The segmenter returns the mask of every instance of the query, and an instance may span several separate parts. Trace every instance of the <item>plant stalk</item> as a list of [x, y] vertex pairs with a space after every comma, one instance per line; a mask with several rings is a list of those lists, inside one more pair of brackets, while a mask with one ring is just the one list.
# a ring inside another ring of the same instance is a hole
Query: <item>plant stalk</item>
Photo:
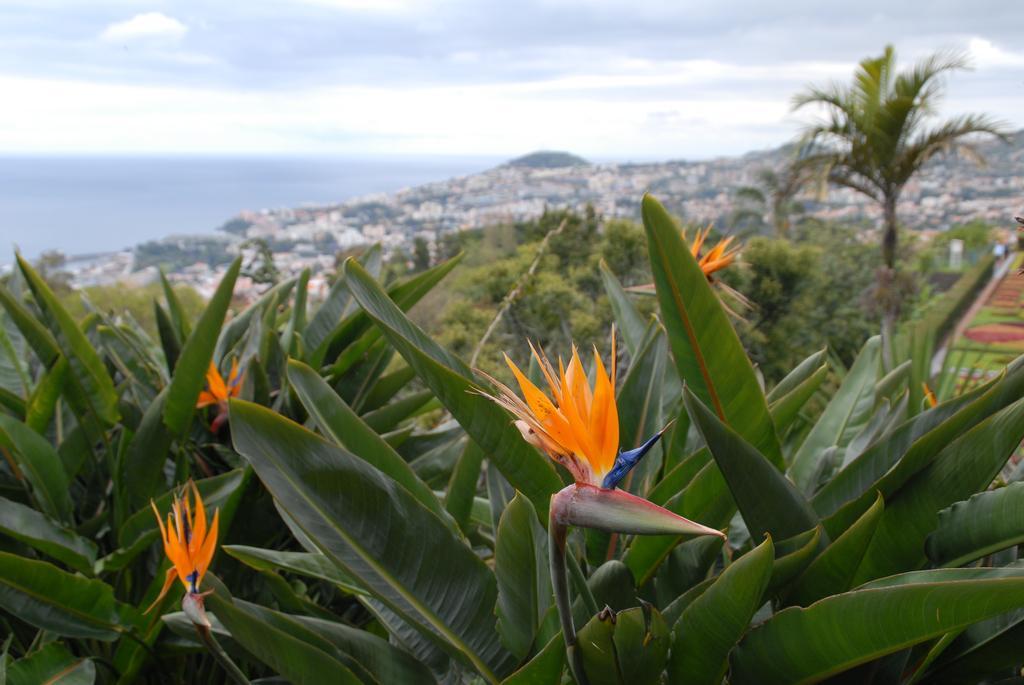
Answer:
[[209, 627], [194, 624], [197, 632], [204, 643], [210, 652], [235, 683], [239, 685], [250, 685], [250, 682], [246, 676], [223, 649], [217, 641]]

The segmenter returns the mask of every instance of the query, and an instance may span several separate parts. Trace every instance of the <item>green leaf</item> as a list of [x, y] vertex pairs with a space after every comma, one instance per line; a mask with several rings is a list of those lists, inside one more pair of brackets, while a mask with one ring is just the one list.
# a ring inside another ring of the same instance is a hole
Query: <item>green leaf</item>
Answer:
[[329, 681], [345, 685], [358, 685], [362, 682], [344, 663], [329, 646], [315, 644], [302, 638], [309, 637], [298, 623], [289, 620], [285, 614], [277, 614], [278, 620], [273, 623], [264, 620], [242, 604], [234, 601], [223, 586], [219, 585], [206, 600], [207, 605], [231, 634], [232, 638], [255, 658], [269, 666], [295, 685], [321, 685]]
[[162, 288], [170, 315], [170, 320], [173, 325], [176, 336], [179, 341], [187, 339], [190, 333], [190, 323], [184, 312], [184, 309], [177, 295], [162, 269], [159, 270]]
[[329, 336], [344, 318], [351, 305], [352, 297], [343, 280], [339, 278], [332, 286], [326, 298], [313, 315], [303, 334], [303, 338], [309, 353], [308, 361], [314, 366], [319, 367], [323, 360], [323, 356], [326, 351], [325, 341], [329, 341]]
[[886, 579], [887, 583], [824, 598], [805, 609], [793, 607], [784, 610], [750, 631], [734, 652], [732, 663], [733, 682], [754, 682], [766, 685], [793, 685], [818, 682], [837, 673], [1024, 605], [1024, 577], [1007, 577], [996, 569], [969, 569], [979, 572], [971, 575], [948, 575], [944, 581], [931, 580], [917, 573]]
[[388, 608], [448, 652], [473, 667], [489, 682], [498, 682], [495, 673], [509, 669], [509, 655], [500, 648], [493, 610], [498, 593], [493, 575], [471, 549], [457, 539], [442, 521], [391, 479], [353, 455], [265, 408], [235, 399], [231, 404], [232, 432], [236, 450], [248, 459], [277, 502], [318, 547]]
[[[710, 462], [702, 467], [684, 490], [671, 498], [664, 506], [669, 510], [683, 517], [711, 527], [721, 528], [727, 525], [736, 509], [723, 476], [716, 463]], [[660, 564], [682, 538], [678, 536], [647, 535], [634, 537], [628, 549], [624, 560], [636, 579], [638, 585], [644, 586], [654, 575]]]
[[818, 372], [822, 366], [827, 366], [827, 348], [823, 348], [807, 357], [791, 371], [766, 394], [766, 399], [770, 405], [778, 402], [785, 396], [790, 394]]
[[214, 350], [211, 356], [213, 360], [223, 360], [228, 353], [237, 346], [254, 325], [253, 320], [259, 321], [261, 317], [268, 313], [273, 317], [276, 312], [270, 311], [276, 309], [276, 303], [286, 300], [296, 282], [296, 278], [291, 278], [275, 285], [266, 291], [254, 302], [241, 312], [231, 318], [220, 330]]
[[301, 272], [296, 285], [295, 299], [289, 321], [281, 337], [281, 347], [291, 356], [297, 356], [299, 348], [299, 333], [305, 329], [306, 306], [308, 293], [308, 283], [311, 271], [307, 268]]
[[107, 427], [114, 425], [119, 420], [118, 394], [102, 360], [81, 329], [74, 321], [47, 284], [21, 256], [17, 255], [18, 265], [36, 300], [52, 321], [52, 329], [55, 337], [68, 359], [76, 383], [80, 386], [92, 412]]
[[621, 334], [631, 357], [636, 357], [642, 345], [648, 325], [643, 316], [639, 313], [618, 279], [608, 266], [602, 259], [599, 265], [601, 276], [618, 330]]
[[975, 421], [967, 422], [967, 418], [984, 418], [976, 406], [968, 410], [963, 408], [973, 404], [982, 392], [975, 391], [928, 410], [903, 423], [884, 439], [877, 442], [839, 472], [812, 499], [812, 504], [821, 516], [831, 516], [842, 510], [842, 517], [850, 523], [862, 514], [874, 500], [883, 478], [896, 467], [901, 471], [909, 471], [905, 463], [911, 462], [919, 468], [930, 461], [945, 446]]
[[714, 410], [715, 414], [775, 463], [781, 461], [781, 452], [765, 399], [755, 373], [723, 306], [683, 240], [679, 229], [662, 206], [651, 195], [645, 195], [642, 202], [642, 212], [659, 304], [670, 345], [680, 376], [702, 402]]
[[279, 551], [239, 545], [225, 545], [222, 549], [231, 556], [254, 569], [262, 571], [285, 571], [328, 582], [351, 594], [366, 595], [366, 590], [356, 583], [354, 579], [335, 565], [327, 556], [317, 553]]
[[123, 619], [111, 588], [104, 583], [65, 572], [49, 563], [27, 559], [10, 553], [0, 552], [0, 607], [27, 623], [63, 636], [111, 641], [118, 638]]
[[928, 557], [935, 563], [942, 566], [960, 566], [997, 551], [1024, 543], [1024, 482], [1017, 481], [1004, 487], [974, 495], [965, 501], [957, 502], [939, 512], [937, 528], [927, 537], [925, 549]]
[[815, 558], [821, 546], [822, 529], [819, 525], [816, 529], [806, 531], [787, 540], [782, 541], [775, 547], [776, 558], [773, 564], [771, 580], [766, 591], [766, 596], [773, 596], [779, 594], [781, 590], [790, 584], [794, 578], [804, 571]]
[[173, 371], [181, 352], [181, 344], [169, 314], [155, 299], [153, 303], [157, 331], [166, 362], [166, 367], [169, 374]]
[[[146, 504], [150, 497], [166, 488], [164, 466], [174, 437], [163, 422], [168, 390], [164, 387], [146, 408], [139, 426], [131, 438], [117, 473], [116, 485], [122, 495], [115, 500], [119, 517]], [[121, 511], [119, 507], [126, 507], [128, 511]]]
[[924, 545], [926, 537], [938, 524], [938, 511], [983, 489], [991, 482], [1024, 437], [1024, 399], [1018, 401], [981, 422], [941, 451], [932, 463], [921, 471], [887, 501], [885, 511], [855, 576], [856, 584], [905, 570], [917, 568], [925, 563]]
[[462, 361], [442, 348], [412, 323], [384, 293], [379, 286], [358, 264], [350, 260], [345, 263], [344, 273], [346, 281], [355, 298], [383, 331], [386, 337], [476, 443], [487, 453], [490, 460], [497, 465], [512, 486], [530, 498], [538, 512], [545, 520], [550, 495], [562, 487], [562, 483], [549, 460], [526, 443], [505, 412], [490, 400], [478, 394], [471, 372]]
[[786, 603], [806, 606], [822, 598], [849, 590], [856, 570], [871, 539], [884, 510], [884, 500], [879, 493], [874, 504], [852, 525], [818, 555], [792, 585], [792, 591], [786, 598]]
[[536, 511], [528, 499], [518, 492], [501, 516], [495, 541], [495, 570], [498, 586], [498, 598], [496, 611], [502, 644], [521, 661], [530, 653], [542, 622], [552, 603], [552, 593], [546, 548], [547, 535], [537, 518]]
[[0, 683], [6, 682], [7, 685], [92, 685], [95, 681], [95, 666], [91, 659], [74, 656], [62, 643], [52, 642], [10, 665], [6, 680], [0, 678]]
[[229, 306], [241, 264], [240, 256], [233, 261], [192, 332], [184, 344], [167, 393], [163, 416], [164, 423], [173, 434], [183, 434], [190, 424], [199, 394], [203, 387], [205, 375], [212, 359], [219, 333]]
[[287, 370], [288, 378], [303, 405], [313, 418], [321, 431], [339, 445], [346, 448], [403, 486], [422, 504], [443, 519], [447, 519], [439, 500], [402, 457], [362, 420], [314, 370], [300, 362], [290, 359]]
[[22, 542], [84, 574], [90, 575], [97, 555], [97, 547], [93, 542], [76, 534], [40, 512], [19, 503], [0, 497], [0, 532]]
[[46, 439], [12, 417], [0, 413], [0, 447], [8, 450], [15, 463], [32, 488], [33, 497], [42, 511], [53, 518], [65, 523], [71, 522], [73, 507], [69, 490], [69, 484], [62, 460], [57, 452]]
[[203, 386], [220, 330], [227, 312], [242, 263], [240, 256], [231, 263], [191, 334], [181, 348], [181, 354], [167, 390], [167, 400], [164, 406], [164, 423], [173, 434], [183, 434], [187, 428], [196, 411], [196, 401]]
[[[386, 685], [405, 685], [409, 683], [433, 683], [433, 677], [427, 668], [405, 651], [390, 644], [387, 640], [369, 632], [336, 622], [307, 616], [285, 615], [245, 602], [235, 600], [237, 604], [262, 616], [281, 616], [292, 625], [296, 624], [305, 631], [304, 635], [320, 638], [339, 652], [354, 671], [358, 671], [363, 679]], [[282, 627], [289, 624], [282, 621]]]
[[875, 336], [867, 341], [830, 402], [793, 457], [789, 470], [789, 475], [801, 491], [808, 492], [812, 487], [820, 457], [829, 447], [846, 445], [856, 434], [870, 416], [875, 404], [874, 391], [879, 369], [881, 345], [879, 337]]
[[56, 341], [50, 332], [4, 285], [0, 283], [0, 302], [25, 340], [27, 348], [32, 350], [35, 355], [45, 367], [50, 367], [61, 353]]
[[477, 489], [484, 457], [483, 451], [471, 440], [466, 440], [466, 447], [456, 463], [451, 475], [445, 497], [445, 508], [465, 533], [469, 530], [472, 508]]
[[684, 391], [684, 401], [693, 422], [704, 439], [725, 479], [752, 537], [759, 540], [766, 532], [780, 541], [814, 528], [819, 524], [815, 513], [803, 496], [778, 468], [736, 432], [722, 422], [701, 402], [686, 387]]
[[565, 645], [560, 631], [526, 664], [502, 682], [502, 685], [551, 685], [560, 682], [565, 663]]
[[[620, 426], [620, 443], [623, 449], [629, 449], [640, 445], [664, 427], [662, 415], [662, 389], [667, 363], [667, 339], [660, 325], [652, 318], [638, 352], [634, 355], [617, 395]], [[649, 465], [657, 466], [658, 462], [652, 459], [653, 454], [647, 456], [625, 480], [632, 487], [622, 486], [635, 492], [640, 482], [636, 477], [649, 472]]]
[[828, 375], [828, 365], [823, 365], [786, 394], [771, 402], [769, 409], [774, 423], [780, 434], [787, 430], [797, 417], [799, 412], [817, 391]]
[[721, 682], [727, 670], [729, 653], [745, 631], [756, 610], [760, 607], [771, 576], [774, 557], [774, 549], [770, 538], [728, 566], [708, 588], [688, 606], [675, 626], [668, 671], [670, 681], [713, 685]]

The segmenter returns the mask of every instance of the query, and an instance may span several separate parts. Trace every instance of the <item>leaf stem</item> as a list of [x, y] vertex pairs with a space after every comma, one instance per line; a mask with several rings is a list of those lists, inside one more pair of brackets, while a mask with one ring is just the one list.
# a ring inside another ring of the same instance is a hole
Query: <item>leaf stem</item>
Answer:
[[194, 624], [198, 634], [211, 653], [221, 666], [226, 671], [233, 681], [241, 685], [250, 685], [250, 682], [246, 676], [223, 649], [217, 641], [209, 627]]

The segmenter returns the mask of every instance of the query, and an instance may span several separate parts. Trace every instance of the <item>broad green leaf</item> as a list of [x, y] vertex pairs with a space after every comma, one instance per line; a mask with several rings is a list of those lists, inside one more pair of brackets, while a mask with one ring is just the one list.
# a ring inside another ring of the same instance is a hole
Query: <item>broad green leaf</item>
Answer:
[[158, 336], [166, 363], [167, 373], [172, 374], [181, 352], [181, 342], [178, 337], [170, 316], [155, 299], [153, 304]]
[[64, 390], [68, 379], [69, 369], [67, 356], [60, 354], [56, 359], [51, 367], [45, 371], [33, 391], [25, 410], [25, 424], [41, 435], [45, 435], [56, 411], [57, 401]]
[[429, 410], [437, 405], [430, 389], [411, 393], [388, 404], [363, 415], [362, 420], [372, 429], [380, 433], [384, 433], [396, 430], [401, 422]]
[[781, 541], [818, 526], [817, 517], [805, 498], [780, 470], [781, 464], [773, 464], [754, 447], [718, 418], [685, 387], [684, 401], [693, 422], [703, 437], [725, 479], [752, 537], [759, 540], [766, 533]]
[[241, 312], [234, 316], [221, 327], [217, 337], [216, 346], [211, 357], [216, 360], [223, 360], [231, 350], [236, 348], [253, 326], [253, 319], [257, 320], [276, 307], [276, 303], [286, 300], [296, 282], [296, 278], [291, 278], [275, 285], [263, 293], [260, 297]]
[[102, 360], [85, 335], [46, 283], [19, 254], [17, 259], [20, 270], [31, 290], [36, 301], [52, 321], [51, 330], [69, 362], [73, 377], [80, 386], [92, 412], [107, 427], [114, 425], [119, 418], [117, 392]]
[[551, 685], [560, 682], [565, 663], [565, 645], [560, 631], [531, 660], [502, 682], [502, 685]]
[[226, 545], [222, 548], [226, 553], [252, 568], [259, 570], [285, 571], [328, 582], [351, 594], [365, 594], [366, 590], [358, 585], [351, 577], [339, 568], [325, 555], [316, 553], [279, 551], [238, 545]]
[[24, 338], [2, 310], [0, 312], [0, 387], [18, 397], [27, 397], [30, 391], [31, 383], [28, 367], [28, 353]]
[[230, 303], [241, 262], [240, 256], [234, 260], [226, 272], [213, 296], [183, 346], [168, 389], [163, 416], [164, 423], [173, 434], [183, 434], [191, 422], [199, 394], [203, 387], [205, 375], [213, 357], [219, 334]]
[[0, 497], [0, 533], [22, 542], [84, 574], [90, 575], [97, 555], [97, 547], [93, 542], [64, 527], [44, 514], [28, 506]]
[[60, 456], [47, 440], [32, 430], [26, 425], [7, 415], [0, 414], [0, 446], [8, 451], [21, 473], [31, 486], [33, 497], [43, 512], [60, 522], [71, 522], [73, 507], [70, 496], [68, 479]]
[[67, 637], [94, 639], [108, 641], [117, 639], [124, 619], [114, 597], [111, 587], [97, 580], [91, 580], [65, 572], [48, 563], [29, 559], [0, 551], [0, 607], [28, 623], [42, 629]]
[[[132, 436], [120, 465], [116, 484], [121, 495], [115, 502], [119, 518], [134, 510], [144, 506], [150, 497], [166, 488], [164, 467], [173, 441], [173, 436], [163, 421], [167, 399], [167, 388], [163, 388], [146, 408], [139, 426]], [[121, 507], [127, 507], [127, 511], [121, 511]]]
[[770, 580], [774, 555], [774, 549], [770, 538], [726, 568], [708, 588], [688, 606], [675, 626], [668, 671], [670, 681], [713, 685], [721, 682], [727, 670], [729, 653], [746, 630], [751, 618], [763, 602], [763, 596]]
[[937, 528], [927, 537], [925, 549], [928, 556], [934, 563], [944, 566], [960, 566], [997, 551], [1024, 543], [1024, 482], [1014, 482], [1004, 487], [974, 495], [965, 501], [957, 502], [939, 512]]
[[822, 598], [849, 590], [852, 584], [853, 578], [884, 510], [884, 501], [879, 493], [874, 504], [852, 525], [818, 555], [792, 585], [792, 590], [786, 598], [786, 603], [806, 606]]
[[[371, 319], [365, 311], [356, 311], [332, 336], [332, 347], [327, 353], [327, 359], [331, 359], [334, 355], [339, 354], [330, 371], [331, 375], [336, 377], [346, 372], [374, 346], [381, 337], [381, 330], [372, 327]], [[418, 301], [435, 287], [462, 259], [462, 253], [387, 289], [387, 297], [403, 312], [409, 311]], [[365, 269], [366, 273], [375, 276], [369, 269]], [[347, 349], [337, 349], [347, 344]]]
[[[671, 498], [664, 506], [672, 512], [711, 527], [722, 528], [728, 524], [736, 509], [725, 480], [716, 463], [712, 461], [704, 465], [684, 490]], [[624, 560], [636, 579], [638, 585], [643, 586], [653, 577], [660, 564], [682, 538], [675, 536], [644, 535], [634, 537], [628, 549]]]
[[909, 379], [911, 371], [912, 361], [908, 359], [881, 378], [877, 383], [875, 389], [876, 400], [880, 400], [893, 397], [904, 389]]
[[498, 682], [496, 674], [512, 667], [499, 642], [493, 610], [498, 594], [494, 576], [472, 550], [452, 534], [442, 521], [391, 479], [357, 457], [276, 414], [254, 404], [234, 399], [231, 404], [232, 433], [236, 449], [250, 461], [265, 486], [301, 529], [331, 559], [359, 582], [388, 608], [455, 657], [474, 667], [487, 681]]
[[352, 298], [343, 280], [339, 278], [331, 287], [326, 298], [319, 306], [303, 333], [303, 338], [309, 352], [309, 363], [318, 367], [323, 362], [323, 356], [326, 351], [325, 343], [335, 328], [343, 320], [351, 305]]
[[388, 339], [472, 438], [499, 468], [512, 486], [530, 498], [541, 517], [546, 518], [550, 495], [562, 487], [562, 483], [549, 460], [527, 444], [512, 423], [508, 415], [493, 402], [479, 394], [471, 372], [462, 361], [439, 346], [410, 321], [384, 293], [379, 286], [358, 264], [349, 259], [344, 266], [345, 279], [355, 298], [383, 331]]
[[977, 569], [978, 574], [945, 576], [949, 580], [928, 580], [927, 576], [911, 573], [904, 583], [899, 575], [887, 580], [887, 584], [826, 597], [805, 609], [793, 607], [784, 610], [750, 631], [734, 652], [732, 660], [733, 682], [754, 682], [766, 685], [794, 685], [818, 682], [837, 673], [1024, 605], [1024, 577], [1007, 577], [996, 569]]
[[765, 399], [753, 368], [720, 300], [682, 239], [680, 231], [664, 208], [651, 195], [645, 195], [642, 202], [642, 215], [647, 236], [652, 269], [663, 321], [679, 374], [699, 399], [713, 410], [720, 419], [729, 425], [773, 462], [781, 461], [781, 452]]
[[58, 642], [51, 642], [40, 649], [15, 662], [9, 667], [6, 680], [0, 679], [8, 685], [91, 685], [95, 682], [96, 668], [91, 659], [74, 656], [64, 645]]
[[[648, 326], [639, 350], [634, 355], [617, 394], [620, 428], [620, 444], [623, 449], [631, 449], [642, 444], [654, 434], [664, 428], [662, 414], [662, 396], [663, 380], [668, 363], [667, 342], [664, 332], [658, 323], [652, 319]], [[657, 467], [658, 461], [652, 459], [655, 455], [650, 453], [627, 477], [623, 488], [636, 492], [642, 481], [648, 480], [644, 475], [650, 472], [651, 465]]]
[[351, 671], [331, 648], [315, 644], [302, 638], [308, 637], [298, 624], [287, 619], [286, 615], [279, 613], [280, 620], [271, 624], [232, 599], [225, 588], [221, 584], [206, 600], [207, 605], [231, 634], [232, 638], [255, 658], [264, 663], [296, 685], [321, 685], [329, 681], [345, 685], [359, 685], [362, 681]]
[[171, 323], [173, 324], [175, 333], [179, 341], [187, 339], [190, 333], [190, 324], [179, 299], [172, 286], [166, 277], [163, 268], [159, 270], [162, 288], [170, 317]]
[[531, 652], [539, 629], [552, 603], [552, 593], [547, 553], [547, 535], [537, 518], [536, 512], [529, 500], [517, 493], [501, 516], [495, 541], [495, 570], [498, 586], [498, 599], [496, 609], [498, 628], [504, 646], [521, 661]]
[[796, 577], [806, 569], [819, 552], [823, 530], [819, 525], [815, 529], [806, 531], [787, 540], [781, 541], [775, 548], [776, 558], [773, 563], [771, 579], [766, 590], [766, 596], [775, 596]]
[[455, 465], [446, 491], [445, 502], [445, 508], [463, 531], [467, 532], [470, 527], [470, 521], [474, 499], [478, 486], [484, 455], [483, 451], [471, 440], [467, 440], [465, 448]]
[[702, 468], [704, 468], [711, 459], [710, 453], [705, 446], [685, 458], [675, 467], [671, 470], [648, 492], [647, 497], [650, 501], [661, 506], [685, 488]]
[[822, 365], [814, 372], [790, 391], [770, 403], [769, 408], [774, 423], [780, 434], [786, 431], [798, 415], [800, 411], [817, 391], [828, 375], [828, 365]]
[[291, 356], [297, 356], [299, 341], [298, 337], [305, 328], [306, 307], [308, 292], [308, 283], [311, 271], [307, 268], [301, 272], [296, 285], [295, 299], [293, 305], [290, 319], [281, 337], [281, 347]]
[[419, 479], [406, 461], [356, 414], [312, 368], [298, 361], [290, 360], [287, 369], [288, 378], [304, 406], [323, 433], [402, 485], [422, 504], [444, 520], [443, 509], [438, 499], [423, 481]]
[[[347, 663], [354, 664], [365, 676], [382, 685], [405, 685], [409, 683], [430, 683], [433, 679], [430, 671], [406, 652], [390, 644], [387, 640], [369, 632], [340, 623], [306, 616], [290, 615], [286, 619], [311, 634], [324, 640], [348, 658]], [[249, 603], [235, 601], [244, 607], [257, 612], [262, 616], [280, 614]]]
[[810, 355], [802, 361], [771, 389], [765, 396], [770, 405], [778, 402], [785, 396], [790, 394], [810, 378], [817, 373], [822, 366], [827, 366], [827, 347]]
[[641, 347], [648, 325], [644, 318], [639, 312], [615, 275], [603, 259], [599, 265], [601, 276], [618, 330], [621, 334], [631, 357], [636, 357]]
[[1018, 401], [976, 425], [940, 452], [933, 462], [915, 476], [886, 502], [886, 508], [858, 569], [854, 583], [860, 583], [901, 571], [918, 568], [925, 563], [924, 545], [927, 534], [936, 528], [940, 510], [985, 488], [999, 471], [1024, 437], [1024, 399]]
[[61, 352], [56, 340], [51, 332], [6, 288], [4, 284], [0, 283], [0, 302], [7, 314], [18, 329], [26, 343], [26, 347], [31, 350], [45, 367], [50, 367]]
[[837, 446], [843, 447], [851, 440], [871, 414], [875, 404], [874, 390], [879, 370], [881, 343], [877, 335], [867, 341], [830, 402], [793, 457], [789, 470], [790, 477], [802, 491], [807, 492], [813, 485], [812, 481], [822, 454], [830, 447]]
[[[984, 391], [975, 391], [922, 413], [903, 423], [884, 440], [877, 442], [844, 468], [812, 498], [812, 504], [821, 516], [831, 516], [841, 509], [850, 510], [850, 514], [843, 514], [852, 523], [873, 502], [882, 480], [892, 469], [904, 460], [922, 465], [928, 462], [945, 446], [974, 422], [982, 417], [978, 407], [967, 409]], [[909, 470], [904, 465], [899, 470]]]

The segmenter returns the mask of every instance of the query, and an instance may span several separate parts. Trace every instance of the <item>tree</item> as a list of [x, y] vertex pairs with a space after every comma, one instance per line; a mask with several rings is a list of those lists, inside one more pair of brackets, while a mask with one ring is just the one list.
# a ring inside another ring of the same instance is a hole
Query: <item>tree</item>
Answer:
[[[864, 59], [855, 71], [852, 85], [813, 86], [794, 97], [794, 110], [813, 104], [825, 108], [825, 118], [808, 127], [804, 133], [804, 150], [798, 165], [817, 174], [820, 180], [852, 189], [876, 201], [882, 210], [882, 265], [878, 273], [876, 297], [883, 307], [882, 332], [885, 340], [890, 342], [903, 299], [896, 271], [898, 239], [897, 206], [903, 187], [928, 161], [941, 154], [957, 150], [976, 160], [981, 158], [968, 139], [973, 134], [990, 134], [1007, 140], [1008, 136], [1002, 125], [986, 115], [974, 114], [960, 115], [934, 125], [928, 125], [944, 89], [943, 77], [950, 72], [969, 68], [963, 55], [939, 53], [924, 59], [908, 70], [897, 73], [894, 48], [887, 46], [882, 56]], [[884, 347], [889, 362], [889, 347], [887, 343]]]
[[281, 275], [274, 261], [273, 252], [265, 240], [258, 238], [245, 240], [240, 246], [243, 256], [242, 274], [251, 278], [254, 283], [273, 285], [279, 281]]
[[429, 268], [431, 264], [431, 257], [428, 241], [422, 237], [417, 237], [414, 239], [413, 256], [413, 264], [412, 268], [413, 272], [422, 272]]
[[732, 214], [732, 224], [740, 226], [752, 226], [758, 233], [765, 224], [770, 225], [776, 238], [789, 238], [791, 226], [791, 215], [804, 212], [803, 204], [794, 199], [807, 182], [807, 175], [804, 168], [798, 165], [789, 165], [777, 171], [770, 168], [763, 168], [758, 171], [756, 185], [740, 187], [736, 192], [737, 207]]

